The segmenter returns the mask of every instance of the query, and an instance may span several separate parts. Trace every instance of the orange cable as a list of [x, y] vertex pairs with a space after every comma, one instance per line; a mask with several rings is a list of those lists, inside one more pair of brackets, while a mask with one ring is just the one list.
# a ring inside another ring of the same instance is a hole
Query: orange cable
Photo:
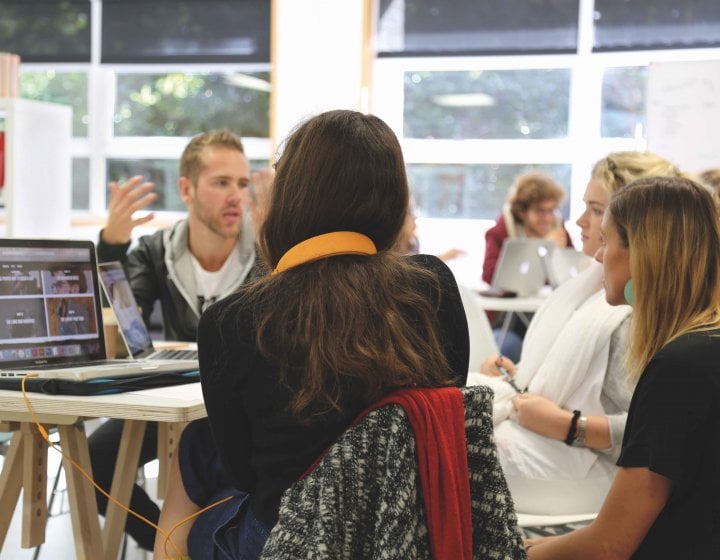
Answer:
[[[157, 525], [140, 514], [132, 510], [117, 500], [95, 482], [91, 476], [73, 459], [65, 453], [53, 442], [49, 439], [49, 434], [39, 421], [35, 414], [25, 389], [25, 380], [29, 377], [37, 377], [37, 374], [33, 373], [27, 375], [22, 378], [21, 385], [22, 395], [29, 413], [37, 427], [40, 434], [43, 438], [53, 449], [61, 454], [63, 458], [68, 460], [82, 475], [86, 479], [100, 492], [111, 501], [122, 509], [148, 524], [165, 537], [164, 546], [164, 551], [167, 555], [167, 546], [169, 542], [178, 554], [177, 559], [182, 560], [189, 557], [181, 555], [180, 550], [171, 538], [171, 534], [181, 525], [210, 509], [231, 499], [232, 495], [209, 505], [195, 513], [181, 520], [171, 527], [170, 531], [166, 532]], [[168, 557], [167, 560], [174, 560], [174, 558]]]
[[[162, 533], [165, 537], [163, 549], [164, 552], [167, 556], [167, 546], [169, 541], [177, 551], [177, 548], [170, 537], [175, 530], [184, 523], [198, 516], [206, 511], [231, 499], [234, 496], [228, 496], [207, 506], [196, 512], [182, 519], [173, 525], [167, 533]], [[181, 557], [180, 560], [182, 560], [187, 557]], [[169, 558], [166, 560], [174, 560]]]

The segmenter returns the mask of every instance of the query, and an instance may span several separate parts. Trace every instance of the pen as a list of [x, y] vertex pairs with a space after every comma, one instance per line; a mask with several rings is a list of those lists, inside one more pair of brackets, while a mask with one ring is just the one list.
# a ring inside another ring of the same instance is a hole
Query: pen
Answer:
[[506, 368], [500, 365], [496, 365], [504, 377], [505, 379], [518, 394], [521, 394], [525, 392], [518, 387], [513, 378], [509, 373]]

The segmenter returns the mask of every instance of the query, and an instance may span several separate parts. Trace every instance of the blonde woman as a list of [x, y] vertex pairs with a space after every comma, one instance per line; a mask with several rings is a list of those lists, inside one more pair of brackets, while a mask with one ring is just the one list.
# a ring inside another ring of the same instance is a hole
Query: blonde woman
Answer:
[[[554, 291], [535, 315], [528, 330], [520, 362], [516, 365], [506, 357], [490, 356], [480, 368], [484, 375], [472, 375], [472, 383], [492, 385], [495, 390], [495, 432], [501, 462], [518, 512], [539, 514], [578, 514], [598, 511], [614, 477], [632, 389], [626, 378], [626, 370], [623, 363], [631, 307], [612, 307], [606, 303], [600, 266], [595, 264]], [[591, 258], [601, 245], [600, 223], [611, 195], [638, 177], [653, 175], [679, 176], [679, 172], [672, 163], [650, 152], [613, 152], [595, 164], [584, 197], [585, 211], [577, 221], [582, 233], [583, 252]], [[516, 385], [528, 391], [518, 396], [501, 375], [500, 366], [514, 376]]]
[[632, 304], [631, 338], [627, 359], [630, 375], [638, 381], [630, 408], [617, 475], [596, 520], [586, 528], [529, 547], [530, 559], [624, 558], [643, 559], [675, 558], [720, 559], [720, 367], [720, 232], [718, 210], [708, 189], [687, 179], [651, 177], [636, 181], [613, 198], [602, 223], [603, 245], [596, 257], [603, 265], [603, 280], [609, 305]]

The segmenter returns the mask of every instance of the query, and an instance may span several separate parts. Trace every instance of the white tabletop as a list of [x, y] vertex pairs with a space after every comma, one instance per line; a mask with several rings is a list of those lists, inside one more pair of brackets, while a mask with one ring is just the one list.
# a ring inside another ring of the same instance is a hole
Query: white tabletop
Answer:
[[537, 310], [546, 299], [546, 295], [542, 295], [523, 297], [490, 297], [482, 296], [476, 293], [476, 300], [481, 307], [486, 310], [516, 312], [533, 312]]
[[[199, 382], [180, 385], [107, 395], [89, 396], [51, 395], [29, 392], [27, 396], [35, 413], [44, 417], [52, 416], [55, 423], [72, 423], [75, 417], [109, 417], [121, 419], [152, 420], [163, 422], [186, 422], [207, 416]], [[29, 414], [27, 406], [20, 391], [0, 390], [0, 419], [26, 421]]]

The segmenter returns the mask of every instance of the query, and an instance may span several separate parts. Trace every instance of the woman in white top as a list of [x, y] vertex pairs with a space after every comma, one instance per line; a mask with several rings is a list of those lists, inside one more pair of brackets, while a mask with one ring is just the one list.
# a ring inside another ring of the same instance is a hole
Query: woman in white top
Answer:
[[[553, 292], [534, 316], [527, 333], [520, 361], [517, 365], [505, 357], [492, 355], [482, 364], [480, 374], [470, 374], [469, 384], [491, 384], [496, 394], [494, 416], [499, 455], [517, 510], [524, 513], [547, 514], [589, 513], [598, 511], [614, 476], [632, 391], [623, 366], [630, 306], [611, 307], [605, 300], [601, 266], [593, 263], [578, 276], [566, 282]], [[593, 256], [601, 244], [600, 224], [611, 195], [635, 179], [644, 176], [677, 176], [681, 173], [669, 162], [650, 152], [620, 152], [610, 154], [595, 164], [584, 196], [585, 210], [577, 221], [582, 231], [583, 253]], [[526, 392], [519, 394], [502, 378], [501, 367], [514, 377], [515, 385]]]

